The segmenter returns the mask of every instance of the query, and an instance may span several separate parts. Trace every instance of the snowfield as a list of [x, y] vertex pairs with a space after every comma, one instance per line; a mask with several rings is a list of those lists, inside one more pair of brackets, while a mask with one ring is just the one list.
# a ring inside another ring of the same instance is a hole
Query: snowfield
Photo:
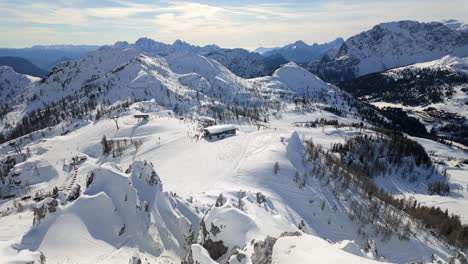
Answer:
[[[268, 236], [278, 238], [285, 232], [300, 232], [300, 236], [280, 237], [274, 245], [271, 258], [274, 263], [309, 263], [314, 260], [323, 263], [371, 263], [376, 260], [403, 263], [411, 261], [429, 261], [433, 253], [445, 260], [452, 255], [451, 249], [426, 234], [416, 235], [406, 242], [394, 237], [385, 241], [369, 232], [369, 237], [375, 240], [377, 253], [365, 252], [363, 246], [367, 240], [360, 238], [358, 225], [349, 219], [346, 212], [347, 202], [336, 198], [331, 189], [319, 179], [311, 179], [305, 188], [300, 188], [294, 180], [295, 172], [304, 173], [306, 168], [303, 162], [303, 140], [310, 138], [327, 148], [334, 142], [340, 142], [359, 133], [358, 129], [329, 127], [319, 128], [294, 127], [293, 122], [312, 120], [328, 114], [319, 111], [307, 114], [287, 114], [281, 119], [272, 120], [269, 128], [258, 128], [252, 124], [237, 124], [240, 129], [238, 135], [221, 140], [207, 141], [197, 136], [196, 121], [173, 118], [165, 113], [153, 112], [148, 121], [139, 121], [131, 115], [151, 106], [151, 101], [134, 104], [129, 113], [119, 119], [119, 131], [112, 120], [106, 119], [93, 123], [87, 123], [67, 135], [33, 138], [26, 145], [34, 155], [34, 159], [19, 163], [21, 173], [38, 173], [26, 177], [38, 179], [22, 195], [57, 186], [65, 190], [59, 193], [59, 202], [55, 212], [48, 212], [40, 223], [32, 226], [33, 214], [26, 209], [24, 213], [8, 213], [0, 218], [1, 223], [19, 222], [2, 233], [1, 251], [7, 263], [28, 259], [40, 259], [40, 250], [49, 263], [125, 263], [136, 254], [145, 263], [180, 263], [190, 248], [194, 258], [209, 264], [213, 261], [202, 247], [187, 244], [190, 234], [202, 234], [201, 220], [210, 233], [198, 236], [215, 242], [222, 241], [227, 250], [218, 260], [227, 259], [236, 247], [240, 250], [235, 258], [242, 254], [250, 264], [250, 253], [255, 251], [250, 241], [261, 241]], [[102, 156], [101, 138], [105, 135], [108, 139], [141, 141], [142, 145], [137, 148], [130, 146], [117, 158]], [[87, 157], [86, 161], [77, 166], [77, 178], [73, 180], [73, 172], [64, 169], [64, 163], [77, 155]], [[71, 181], [81, 186], [83, 193], [76, 201], [67, 201], [64, 196]], [[0, 209], [6, 211], [11, 210], [13, 200], [2, 202]], [[225, 203], [219, 207], [213, 206], [222, 193]], [[1, 153], [12, 153], [10, 146], [2, 144]], [[258, 204], [257, 192], [264, 196], [265, 202]], [[153, 170], [157, 173], [151, 186], [149, 179]], [[26, 166], [37, 159], [43, 170], [34, 165]], [[464, 174], [452, 177], [453, 181], [463, 180]], [[437, 153], [442, 157], [452, 150], [446, 149]], [[273, 169], [276, 161], [280, 165], [277, 175]], [[88, 179], [92, 173], [95, 179], [86, 187]], [[458, 198], [461, 202], [454, 203], [462, 209], [464, 199]], [[32, 202], [24, 201], [24, 207], [30, 207]], [[238, 208], [239, 200], [243, 205], [243, 211]]]

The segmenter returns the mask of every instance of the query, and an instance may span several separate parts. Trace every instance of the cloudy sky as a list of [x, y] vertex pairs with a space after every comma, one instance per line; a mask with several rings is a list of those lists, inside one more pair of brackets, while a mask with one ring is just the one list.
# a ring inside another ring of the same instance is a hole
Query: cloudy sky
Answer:
[[467, 0], [387, 0], [383, 1], [347, 0], [338, 1], [312, 0], [281, 1], [245, 0], [159, 1], [99, 0], [0, 0], [0, 47], [25, 47], [37, 44], [110, 44], [122, 40], [133, 42], [140, 37], [149, 37], [169, 44], [178, 38], [196, 45], [217, 44], [223, 47], [240, 47], [251, 49], [261, 46], [269, 47], [283, 45], [301, 39], [308, 43], [330, 41], [340, 36], [346, 38], [367, 29], [381, 22], [409, 19], [423, 21], [439, 21], [445, 19], [457, 19], [462, 21], [467, 18], [468, 10]]

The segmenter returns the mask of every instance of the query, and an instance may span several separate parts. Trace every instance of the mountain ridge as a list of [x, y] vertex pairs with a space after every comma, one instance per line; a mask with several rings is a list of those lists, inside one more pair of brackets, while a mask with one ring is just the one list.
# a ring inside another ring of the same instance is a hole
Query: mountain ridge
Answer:
[[463, 57], [468, 55], [468, 36], [458, 31], [454, 31], [440, 22], [435, 22], [423, 23], [407, 20], [409, 21], [388, 22], [377, 25], [371, 29], [350, 37], [339, 49], [334, 57], [325, 56], [321, 61], [309, 63], [307, 67], [310, 71], [315, 73], [322, 79], [336, 83], [352, 80], [352, 79], [363, 75], [388, 69], [437, 59], [449, 54]]
[[343, 38], [338, 38], [334, 40], [326, 43], [319, 44], [315, 43], [309, 45], [301, 40], [299, 40], [293, 43], [285, 45], [286, 46], [275, 48], [267, 48], [266, 51], [264, 47], [264, 51], [259, 53], [266, 57], [278, 54], [282, 55], [286, 59], [298, 63], [303, 63], [321, 59], [322, 56], [331, 50], [338, 49], [344, 42]]

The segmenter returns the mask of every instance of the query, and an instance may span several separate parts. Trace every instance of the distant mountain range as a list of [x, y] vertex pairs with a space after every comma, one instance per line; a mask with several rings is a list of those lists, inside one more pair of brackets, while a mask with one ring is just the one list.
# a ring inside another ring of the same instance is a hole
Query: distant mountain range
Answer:
[[321, 59], [326, 53], [339, 48], [344, 42], [343, 38], [338, 38], [335, 40], [327, 43], [319, 44], [315, 43], [311, 45], [309, 45], [304, 42], [300, 40], [282, 47], [274, 48], [259, 48], [254, 51], [259, 53], [266, 57], [278, 54], [282, 56], [286, 59], [298, 63], [303, 63]]
[[58, 63], [66, 60], [77, 59], [85, 53], [98, 49], [101, 46], [91, 45], [62, 45], [40, 46], [39, 45], [28, 48], [12, 49], [14, 48], [0, 48], [0, 57], [8, 56], [9, 57], [20, 57], [28, 60], [39, 68], [48, 71]]
[[12, 68], [15, 72], [29, 75], [39, 77], [43, 76], [47, 74], [47, 71], [39, 68], [28, 60], [23, 58], [17, 57], [0, 57], [0, 66], [8, 66]]

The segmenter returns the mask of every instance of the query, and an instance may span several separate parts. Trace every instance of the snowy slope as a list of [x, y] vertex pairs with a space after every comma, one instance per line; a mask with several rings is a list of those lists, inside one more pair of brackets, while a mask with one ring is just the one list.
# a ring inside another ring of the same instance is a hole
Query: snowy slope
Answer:
[[468, 57], [457, 57], [452, 55], [448, 55], [439, 59], [427, 62], [419, 63], [414, 64], [403, 67], [393, 69], [388, 72], [392, 72], [397, 73], [405, 69], [422, 69], [426, 68], [439, 69], [447, 69], [447, 70], [468, 75]]
[[326, 83], [317, 77], [301, 67], [296, 64], [292, 62], [285, 65], [274, 72], [272, 76], [277, 80], [283, 83], [293, 91], [303, 96], [308, 97], [317, 96], [322, 93], [326, 90], [332, 88], [332, 85]]
[[[324, 117], [346, 121], [346, 119], [319, 111], [307, 114], [289, 114], [280, 119], [271, 121], [270, 128], [257, 131], [256, 126], [239, 124], [240, 130], [237, 136], [215, 141], [194, 138], [197, 133], [197, 122], [169, 117], [165, 112], [154, 112], [155, 102], [141, 102], [133, 105], [128, 113], [119, 119], [121, 129], [117, 130], [112, 120], [106, 119], [85, 124], [66, 135], [49, 135], [46, 139], [37, 134], [23, 144], [29, 147], [33, 156], [15, 166], [23, 179], [29, 174], [39, 173], [38, 178], [43, 179], [41, 183], [33, 183], [23, 195], [62, 186], [55, 212], [48, 212], [39, 224], [5, 234], [0, 249], [12, 259], [35, 259], [42, 252], [48, 261], [67, 263], [125, 263], [136, 254], [144, 262], [161, 262], [178, 263], [191, 252], [194, 259], [207, 258], [211, 252], [215, 261], [243, 258], [250, 260], [269, 256], [262, 252], [260, 244], [269, 236], [277, 239], [270, 256], [281, 263], [290, 258], [304, 258], [309, 263], [321, 257], [313, 252], [330, 252], [330, 256], [321, 261], [337, 261], [363, 263], [367, 261], [378, 260], [401, 263], [418, 260], [429, 261], [433, 253], [446, 260], [455, 252], [423, 230], [410, 236], [409, 240], [400, 240], [396, 235], [387, 240], [373, 232], [372, 224], [363, 228], [348, 218], [349, 203], [355, 195], [346, 191], [340, 196], [335, 196], [332, 185], [327, 185], [325, 178], [309, 177], [304, 188], [293, 179], [297, 171], [301, 176], [311, 169], [304, 161], [304, 139], [310, 138], [325, 147], [360, 133], [358, 129], [326, 127], [310, 128], [295, 127], [290, 123]], [[101, 141], [103, 135], [110, 139], [128, 142], [121, 156], [103, 155]], [[75, 155], [86, 156], [87, 160], [76, 166], [77, 175], [74, 180], [74, 170], [67, 171], [64, 165]], [[67, 201], [71, 186], [81, 185], [82, 195], [74, 201]], [[149, 120], [140, 122], [131, 116], [142, 111], [150, 113]], [[10, 210], [0, 220], [10, 224], [18, 214]], [[34, 166], [24, 166], [36, 161], [42, 162], [47, 169], [35, 172]], [[376, 251], [364, 251], [368, 239], [375, 241]], [[0, 147], [1, 154], [11, 154], [14, 150], [5, 144]], [[217, 252], [210, 246], [217, 242], [228, 249]], [[13, 200], [0, 205], [1, 212], [8, 207], [13, 208]], [[21, 215], [31, 224], [33, 220], [32, 213]], [[25, 208], [33, 206], [34, 202], [26, 200], [22, 202]], [[282, 234], [285, 232], [304, 232], [301, 236]], [[193, 240], [209, 250], [190, 245]], [[142, 145], [135, 147], [131, 141], [141, 141]], [[273, 170], [276, 161], [279, 165], [279, 173]], [[56, 177], [46, 178], [54, 170]], [[11, 246], [20, 251], [11, 251]], [[90, 174], [94, 179], [88, 182]], [[218, 199], [221, 193], [225, 199]], [[146, 201], [149, 211], [145, 210]]]

